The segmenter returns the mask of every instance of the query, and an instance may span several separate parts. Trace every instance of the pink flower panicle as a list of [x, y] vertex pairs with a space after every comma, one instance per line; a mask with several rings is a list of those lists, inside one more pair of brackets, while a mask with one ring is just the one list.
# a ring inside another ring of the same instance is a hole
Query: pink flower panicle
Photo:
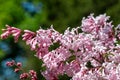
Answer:
[[38, 80], [37, 77], [36, 72], [34, 70], [30, 70], [29, 73], [23, 73], [20, 75], [20, 79], [23, 80], [30, 78], [32, 80]]
[[6, 62], [6, 66], [11, 67], [15, 66], [13, 67], [15, 67], [14, 72], [18, 72], [22, 70], [22, 63], [21, 62], [17, 62], [17, 64], [13, 59], [12, 61], [8, 61]]
[[20, 79], [23, 80], [30, 78], [32, 80], [39, 80], [37, 78], [37, 74], [34, 70], [30, 70], [28, 73], [24, 72], [24, 70], [22, 68], [22, 63], [21, 62], [17, 62], [17, 63], [13, 60], [11, 61], [6, 62], [6, 66], [13, 67], [14, 66], [15, 67], [14, 72], [18, 73], [16, 72], [22, 72], [20, 75]]
[[[82, 22], [81, 27], [73, 28], [72, 29], [68, 28], [67, 28], [63, 34], [53, 29], [52, 25], [51, 28], [45, 30], [41, 28], [35, 32], [30, 31], [28, 30], [24, 30], [24, 34], [22, 36], [23, 39], [26, 43], [28, 45], [32, 48], [30, 49], [36, 52], [35, 56], [42, 60], [43, 62], [43, 66], [46, 67], [46, 70], [41, 72], [44, 77], [48, 80], [58, 80], [58, 76], [60, 75], [64, 75], [65, 74], [72, 78], [72, 80], [90, 80], [88, 79], [95, 80], [120, 80], [120, 45], [118, 41], [120, 40], [120, 25], [119, 25], [115, 28], [111, 21], [110, 23], [109, 20], [109, 16], [106, 16], [106, 14], [100, 15], [96, 17], [92, 14], [91, 15], [87, 17], [82, 19]], [[1, 34], [1, 39], [6, 39], [11, 33], [14, 37], [15, 41], [17, 41], [20, 35], [21, 31], [20, 29], [13, 27], [8, 26], [6, 27], [8, 28], [3, 30], [3, 34]], [[35, 71], [31, 70], [30, 69], [29, 73], [24, 73], [20, 75], [20, 79], [30, 78], [32, 80], [37, 80], [37, 76]], [[13, 60], [12, 62], [7, 62], [7, 66], [11, 66], [16, 65], [15, 72], [17, 72], [21, 71], [21, 66], [22, 66], [21, 62], [16, 64]], [[52, 50], [48, 49], [55, 45], [56, 42], [60, 45], [58, 47]], [[81, 28], [82, 32], [78, 32]]]
[[14, 36], [15, 43], [16, 42], [17, 42], [19, 37], [21, 33], [21, 30], [17, 28], [9, 26], [10, 25], [6, 25], [7, 29], [5, 29], [1, 30], [5, 33], [1, 34], [1, 39], [6, 39], [9, 35], [13, 34], [11, 35]]

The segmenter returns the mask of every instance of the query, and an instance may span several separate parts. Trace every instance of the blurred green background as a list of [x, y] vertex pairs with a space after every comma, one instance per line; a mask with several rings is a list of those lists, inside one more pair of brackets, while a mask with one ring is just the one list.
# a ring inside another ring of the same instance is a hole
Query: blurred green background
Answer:
[[[112, 20], [114, 25], [117, 26], [120, 22], [120, 0], [0, 0], [0, 35], [2, 32], [1, 30], [3, 27], [4, 29], [6, 24], [17, 27], [23, 30], [26, 29], [33, 30], [31, 31], [36, 31], [40, 26], [45, 29], [50, 27], [50, 25], [53, 25], [56, 30], [62, 33], [68, 27], [76, 27], [81, 25], [81, 22], [82, 18], [87, 16], [91, 13], [94, 13], [96, 17], [97, 15], [106, 13], [109, 16], [111, 16], [110, 20]], [[19, 39], [19, 43], [14, 43], [13, 38], [9, 37], [9, 39], [5, 40], [1, 40], [0, 38], [0, 80], [17, 80], [19, 79], [17, 74], [14, 73], [12, 69], [5, 66], [5, 62], [9, 60], [13, 59], [17, 61], [21, 61], [22, 62], [24, 66], [23, 66], [26, 71], [30, 70], [28, 69], [33, 69], [37, 71], [38, 73], [39, 80], [45, 80], [40, 73], [41, 68], [42, 69], [41, 65], [42, 63], [38, 58], [34, 57], [35, 52], [34, 51], [30, 51], [30, 48], [24, 44], [26, 43], [20, 40]], [[59, 80], [69, 80], [69, 78], [65, 76], [63, 76], [59, 78], [61, 79]]]

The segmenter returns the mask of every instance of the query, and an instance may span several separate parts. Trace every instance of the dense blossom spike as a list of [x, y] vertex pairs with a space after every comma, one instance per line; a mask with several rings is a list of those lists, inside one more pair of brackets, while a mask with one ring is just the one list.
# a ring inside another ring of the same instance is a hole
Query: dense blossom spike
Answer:
[[[93, 13], [91, 15], [87, 17], [82, 19], [82, 23], [80, 27], [72, 28], [73, 29], [67, 28], [63, 34], [53, 29], [52, 25], [51, 28], [45, 30], [41, 28], [35, 32], [34, 32], [27, 30], [23, 30], [24, 34], [22, 36], [22, 41], [23, 39], [26, 43], [28, 45], [32, 48], [30, 49], [36, 52], [35, 56], [42, 60], [43, 62], [43, 67], [47, 67], [45, 71], [41, 71], [41, 73], [46, 79], [47, 80], [59, 80], [58, 76], [60, 75], [64, 75], [65, 74], [72, 78], [72, 80], [120, 80], [120, 42], [119, 44], [120, 36], [120, 25], [116, 26], [115, 28], [111, 21], [110, 22], [108, 21], [110, 17], [105, 14], [94, 17]], [[21, 30], [17, 28], [13, 27], [11, 27], [7, 25], [7, 29], [3, 29], [3, 34], [1, 34], [1, 38], [4, 39], [11, 35], [14, 36], [15, 42], [19, 40], [18, 39], [21, 33]], [[38, 80], [37, 77], [36, 72], [30, 69], [29, 73], [23, 73], [20, 75], [20, 79], [24, 79], [29, 77], [32, 80]], [[14, 69], [16, 73], [17, 72], [21, 71], [21, 68], [22, 64], [20, 63], [15, 63], [15, 61], [11, 61], [13, 62], [7, 62], [6, 65], [11, 67], [15, 65], [18, 67]], [[53, 46], [57, 46], [57, 47], [50, 50]], [[78, 32], [81, 28], [82, 32]]]
[[17, 42], [19, 37], [21, 33], [21, 30], [17, 28], [9, 26], [10, 25], [6, 25], [7, 29], [3, 29], [3, 32], [5, 33], [1, 34], [1, 38], [4, 39], [6, 39], [9, 35], [13, 34], [11, 35], [15, 37], [14, 38], [15, 42]]

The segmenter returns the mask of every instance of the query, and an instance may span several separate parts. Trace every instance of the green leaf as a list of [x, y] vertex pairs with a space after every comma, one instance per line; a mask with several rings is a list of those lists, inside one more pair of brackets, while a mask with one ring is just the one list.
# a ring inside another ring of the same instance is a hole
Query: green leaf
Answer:
[[86, 67], [89, 68], [93, 68], [93, 66], [89, 60], [86, 64]]

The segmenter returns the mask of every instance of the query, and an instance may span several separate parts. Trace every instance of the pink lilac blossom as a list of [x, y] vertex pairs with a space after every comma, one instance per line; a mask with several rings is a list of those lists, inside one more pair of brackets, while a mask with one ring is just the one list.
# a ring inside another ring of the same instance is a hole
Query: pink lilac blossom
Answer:
[[13, 59], [12, 61], [8, 61], [6, 64], [6, 65], [11, 67], [12, 66], [16, 63], [15, 62]]
[[34, 70], [30, 70], [29, 73], [31, 77], [31, 80], [37, 80], [37, 74]]
[[29, 77], [28, 73], [24, 73], [20, 75], [20, 78], [21, 80], [26, 79]]
[[52, 71], [47, 70], [43, 72], [42, 73], [42, 74], [45, 78], [47, 80], [58, 80], [58, 79], [55, 73], [57, 73]]
[[79, 62], [76, 60], [73, 61], [69, 63], [66, 63], [65, 67], [64, 70], [65, 68], [65, 73], [70, 77], [71, 77], [77, 73], [79, 70], [80, 72], [80, 67], [81, 69]]
[[[46, 69], [45, 71], [41, 71], [41, 73], [46, 79], [47, 80], [59, 80], [58, 76], [60, 75], [64, 75], [65, 74], [72, 78], [72, 80], [120, 80], [120, 46], [119, 42], [120, 38], [120, 26], [119, 24], [116, 28], [111, 22], [108, 21], [110, 17], [105, 14], [94, 17], [94, 15], [92, 14], [86, 18], [85, 17], [82, 19], [82, 23], [80, 27], [72, 28], [73, 29], [67, 28], [63, 34], [53, 29], [52, 25], [51, 28], [45, 30], [41, 28], [35, 32], [34, 32], [27, 30], [23, 30], [24, 34], [22, 36], [22, 41], [23, 39], [26, 43], [28, 45], [32, 48], [30, 49], [36, 52], [35, 56], [42, 60], [43, 62], [43, 66], [47, 68]], [[13, 27], [7, 25], [7, 29], [3, 29], [3, 34], [1, 34], [1, 38], [5, 40], [8, 36], [13, 35], [15, 40], [15, 42], [19, 40], [18, 39], [21, 33], [21, 30], [17, 28]], [[36, 73], [32, 70], [28, 72], [30, 73], [24, 73], [20, 75], [21, 80], [22, 79], [31, 76], [31, 80], [37, 80], [37, 76]], [[56, 49], [50, 50], [51, 46], [54, 46], [55, 43], [58, 43], [59, 45]], [[16, 73], [20, 70], [19, 67], [23, 66], [19, 63], [17, 63], [18, 68], [14, 68]], [[16, 63], [12, 62], [7, 62], [7, 66], [12, 66]], [[78, 32], [81, 28], [82, 32]]]
[[14, 72], [18, 73], [16, 72], [22, 72], [19, 77], [20, 77], [21, 80], [24, 80], [30, 78], [28, 79], [34, 80], [38, 80], [37, 77], [37, 73], [33, 70], [31, 70], [27, 73], [26, 71], [25, 73], [22, 67], [22, 63], [20, 62], [15, 62], [13, 59], [12, 61], [8, 61], [6, 64], [6, 66], [13, 67], [15, 67]]
[[21, 30], [17, 28], [9, 26], [10, 25], [6, 25], [7, 29], [5, 29], [1, 30], [5, 33], [1, 34], [1, 39], [6, 39], [9, 35], [13, 34], [11, 35], [14, 36], [15, 43], [16, 42], [17, 42], [19, 37], [21, 33]]

